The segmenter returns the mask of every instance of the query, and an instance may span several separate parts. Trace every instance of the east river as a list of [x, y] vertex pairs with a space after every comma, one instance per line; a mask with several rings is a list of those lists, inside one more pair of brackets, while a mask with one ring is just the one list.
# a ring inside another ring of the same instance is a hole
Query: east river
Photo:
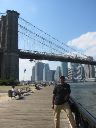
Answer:
[[83, 105], [85, 109], [87, 109], [95, 118], [96, 116], [96, 82], [87, 82], [85, 83], [70, 83], [71, 90], [71, 94], [79, 103]]

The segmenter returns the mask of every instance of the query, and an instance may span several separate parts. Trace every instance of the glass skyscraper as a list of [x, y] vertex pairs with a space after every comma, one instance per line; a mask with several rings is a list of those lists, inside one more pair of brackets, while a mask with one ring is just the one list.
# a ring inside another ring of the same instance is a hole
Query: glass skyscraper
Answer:
[[65, 76], [66, 77], [68, 77], [68, 62], [61, 62], [61, 74]]
[[35, 65], [35, 81], [43, 81], [43, 73], [44, 63], [40, 62], [37, 62]]

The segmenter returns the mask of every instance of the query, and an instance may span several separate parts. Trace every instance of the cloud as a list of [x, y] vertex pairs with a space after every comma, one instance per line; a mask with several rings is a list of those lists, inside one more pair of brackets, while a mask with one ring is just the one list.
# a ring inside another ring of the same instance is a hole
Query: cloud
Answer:
[[89, 32], [87, 33], [86, 33], [77, 38], [74, 39], [68, 42], [67, 44], [72, 47], [76, 47], [75, 48], [80, 50], [81, 49], [85, 52], [83, 53], [89, 56], [93, 56], [96, 60], [96, 32]]
[[85, 50], [85, 54], [89, 56], [93, 56], [93, 57], [96, 61], [96, 46], [93, 46], [93, 47], [89, 49], [86, 51]]

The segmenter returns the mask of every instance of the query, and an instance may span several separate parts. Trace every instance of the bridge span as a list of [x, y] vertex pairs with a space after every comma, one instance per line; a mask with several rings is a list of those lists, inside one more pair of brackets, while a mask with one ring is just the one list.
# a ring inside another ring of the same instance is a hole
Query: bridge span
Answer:
[[40, 53], [39, 52], [35, 53], [30, 51], [19, 50], [19, 58], [26, 59], [30, 59], [43, 60], [56, 61], [67, 62], [76, 63], [85, 64], [96, 65], [96, 61], [87, 60], [83, 58], [79, 58], [77, 57], [75, 58], [71, 56], [65, 56], [67, 55], [61, 56], [63, 55], [54, 54]]
[[[30, 23], [19, 17], [19, 13], [13, 10], [7, 10], [6, 14], [1, 16], [0, 19], [0, 78], [7, 79], [12, 79], [19, 80], [19, 58], [26, 59], [46, 60], [53, 61], [69, 62], [76, 63], [96, 65], [96, 61], [93, 60], [89, 58], [88, 60], [86, 55], [85, 60], [84, 58], [75, 56], [76, 57], [70, 56], [74, 53], [74, 49], [71, 48], [71, 49], [65, 44], [56, 39], [50, 35], [41, 30]], [[79, 55], [78, 52], [74, 55]], [[30, 52], [32, 51], [36, 51], [34, 52]], [[31, 51], [29, 51], [30, 48]], [[24, 50], [19, 50], [22, 49]]]

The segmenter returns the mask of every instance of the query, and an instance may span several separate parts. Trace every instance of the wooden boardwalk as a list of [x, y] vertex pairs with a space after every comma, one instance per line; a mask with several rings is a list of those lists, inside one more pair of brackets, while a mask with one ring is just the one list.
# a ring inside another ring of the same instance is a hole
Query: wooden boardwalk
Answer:
[[[28, 96], [25, 96], [25, 98], [21, 100], [11, 100], [1, 105], [0, 106], [0, 128], [54, 128], [53, 113], [53, 109], [52, 111], [51, 106], [52, 92], [53, 88], [49, 86], [47, 87], [45, 87], [41, 90], [35, 92]], [[70, 128], [67, 120], [65, 115], [61, 115], [61, 128]]]

